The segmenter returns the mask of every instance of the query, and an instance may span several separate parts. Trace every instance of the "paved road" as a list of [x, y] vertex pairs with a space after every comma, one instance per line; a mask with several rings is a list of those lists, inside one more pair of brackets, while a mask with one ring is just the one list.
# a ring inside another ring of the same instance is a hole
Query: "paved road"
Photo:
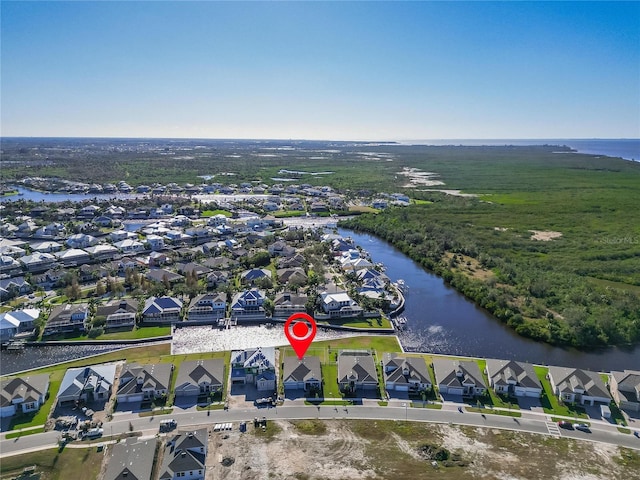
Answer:
[[[484, 417], [476, 413], [461, 413], [456, 409], [446, 408], [442, 410], [416, 408], [368, 406], [317, 406], [289, 405], [272, 408], [254, 408], [202, 411], [192, 410], [175, 412], [171, 414], [148, 417], [140, 417], [136, 414], [117, 414], [112, 421], [104, 424], [104, 442], [110, 436], [129, 432], [130, 430], [141, 431], [145, 435], [157, 434], [160, 420], [174, 417], [180, 428], [197, 425], [246, 421], [252, 421], [254, 417], [265, 417], [269, 419], [372, 419], [405, 421], [404, 420], [468, 425], [472, 426], [498, 428], [584, 440], [601, 442], [640, 450], [640, 439], [632, 435], [619, 433], [616, 429], [606, 425], [592, 424], [591, 433], [572, 430], [558, 429], [554, 422], [548, 422], [544, 416], [532, 418], [519, 418], [488, 414]], [[60, 433], [54, 431], [17, 438], [0, 441], [0, 457], [14, 455], [47, 448], [56, 448]], [[77, 441], [70, 444], [74, 446], [88, 444], [88, 442]]]

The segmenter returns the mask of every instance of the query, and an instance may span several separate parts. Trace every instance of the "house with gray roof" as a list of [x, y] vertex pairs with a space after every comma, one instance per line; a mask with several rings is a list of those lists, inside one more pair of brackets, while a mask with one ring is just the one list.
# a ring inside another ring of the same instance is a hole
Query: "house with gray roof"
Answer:
[[369, 351], [361, 350], [355, 351], [341, 351], [338, 356], [338, 376], [337, 380], [341, 391], [351, 394], [355, 394], [359, 390], [369, 391], [378, 389], [379, 385], [376, 367], [373, 356]]
[[135, 326], [140, 301], [132, 298], [113, 299], [104, 305], [99, 305], [96, 309], [96, 318], [105, 317], [105, 328], [108, 330], [118, 328], [132, 328]]
[[21, 276], [17, 277], [0, 279], [0, 299], [5, 300], [20, 295], [24, 295], [32, 292], [33, 290], [31, 285], [24, 277]]
[[188, 321], [209, 321], [213, 322], [225, 317], [226, 309], [226, 295], [222, 293], [209, 293], [196, 296], [190, 303], [188, 313]]
[[626, 370], [622, 371], [611, 371], [610, 390], [612, 396], [621, 409], [634, 412], [640, 412], [640, 371], [636, 370]]
[[265, 318], [265, 311], [263, 307], [263, 304], [266, 297], [265, 292], [256, 288], [236, 293], [233, 297], [231, 305], [231, 313], [233, 317], [236, 317], [240, 320], [259, 320]]
[[304, 391], [306, 393], [320, 391], [322, 387], [322, 376], [321, 371], [320, 358], [316, 356], [304, 356], [301, 360], [294, 356], [285, 356], [283, 364], [283, 383], [285, 391], [296, 390]]
[[79, 304], [66, 304], [57, 306], [52, 309], [43, 332], [43, 336], [61, 333], [65, 333], [77, 331], [85, 331], [89, 316], [89, 306], [86, 302]]
[[448, 394], [466, 396], [470, 397], [485, 394], [487, 388], [477, 362], [437, 358], [433, 360], [434, 371], [437, 385], [441, 394]]
[[532, 364], [510, 360], [486, 359], [486, 371], [489, 381], [490, 386], [494, 389], [496, 393], [513, 396], [539, 398], [543, 390], [541, 383], [536, 374]]
[[562, 402], [569, 403], [578, 403], [583, 405], [587, 404], [593, 406], [596, 402], [607, 404], [611, 403], [611, 398], [605, 385], [601, 378], [599, 373], [580, 369], [550, 366], [547, 377], [554, 392]]
[[110, 397], [115, 379], [116, 369], [116, 364], [101, 364], [84, 367], [71, 368], [67, 369], [60, 386], [57, 399], [58, 404], [66, 404], [78, 401], [90, 402], [97, 401], [107, 401]]
[[175, 397], [189, 397], [193, 396], [206, 395], [213, 392], [218, 392], [222, 391], [225, 380], [225, 363], [223, 358], [217, 358], [213, 359], [181, 362], [175, 386]]
[[130, 437], [119, 443], [115, 443], [109, 447], [110, 451], [105, 474], [102, 480], [151, 480], [157, 443], [156, 439], [139, 440], [137, 437]]
[[24, 413], [35, 412], [44, 404], [49, 386], [49, 374], [40, 374], [8, 378], [0, 381], [0, 417], [7, 417], [15, 415], [18, 412]]
[[382, 362], [385, 381], [385, 386], [388, 391], [415, 392], [421, 392], [430, 390], [433, 387], [426, 363], [423, 357], [411, 357], [399, 356], [394, 353], [384, 353]]
[[255, 385], [258, 391], [275, 391], [276, 386], [275, 369], [275, 347], [258, 347], [258, 348], [239, 351], [233, 351], [231, 355], [231, 377], [232, 385], [241, 385], [248, 384]]
[[274, 310], [273, 317], [287, 318], [294, 313], [299, 312], [306, 312], [306, 304], [308, 300], [308, 295], [301, 293], [295, 293], [286, 291], [276, 294], [274, 301]]
[[187, 432], [180, 432], [167, 441], [160, 470], [159, 480], [176, 480], [184, 478], [188, 478], [191, 480], [204, 480], [205, 476], [208, 438], [208, 431], [206, 427], [198, 430]]
[[171, 383], [171, 379], [174, 367], [171, 363], [149, 364], [141, 365], [133, 363], [125, 365], [120, 376], [119, 385], [116, 393], [118, 402], [140, 402], [168, 396]]

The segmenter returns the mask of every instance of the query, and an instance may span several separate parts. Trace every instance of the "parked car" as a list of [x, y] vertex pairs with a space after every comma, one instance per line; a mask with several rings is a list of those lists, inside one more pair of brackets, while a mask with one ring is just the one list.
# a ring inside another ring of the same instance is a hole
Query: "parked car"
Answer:
[[640, 438], [640, 431], [634, 431], [634, 435], [638, 438]]
[[100, 437], [103, 433], [103, 429], [101, 428], [92, 428], [81, 434], [82, 438], [85, 439], [92, 439]]
[[167, 432], [172, 430], [176, 428], [177, 427], [177, 423], [175, 419], [165, 419], [160, 422], [159, 427], [160, 432]]
[[590, 426], [584, 423], [578, 423], [573, 426], [578, 430], [584, 431], [585, 432], [590, 433]]
[[572, 430], [574, 428], [572, 423], [567, 421], [559, 421], [558, 424], [559, 428], [570, 429]]
[[259, 398], [255, 400], [255, 405], [258, 406], [265, 406], [272, 405], [273, 403], [273, 399], [270, 397], [266, 397], [262, 398]]

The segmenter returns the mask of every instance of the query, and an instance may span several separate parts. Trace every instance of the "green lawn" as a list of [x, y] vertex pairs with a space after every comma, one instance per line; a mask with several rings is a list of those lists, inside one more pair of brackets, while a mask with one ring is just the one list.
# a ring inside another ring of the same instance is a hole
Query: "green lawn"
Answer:
[[487, 390], [489, 398], [489, 402], [488, 403], [494, 407], [504, 408], [508, 408], [517, 410], [521, 407], [517, 404], [517, 399], [513, 398], [509, 399], [502, 395], [497, 394], [493, 389], [489, 387], [489, 380], [487, 375], [485, 372], [486, 364], [486, 360], [480, 359], [477, 361], [485, 383], [488, 387]]
[[89, 338], [87, 334], [78, 335], [73, 337], [55, 336], [47, 337], [46, 340], [57, 340], [74, 341], [97, 340], [132, 340], [158, 337], [171, 335], [171, 326], [158, 326], [156, 327], [138, 327], [132, 330], [122, 331], [110, 333], [105, 333], [95, 338]]
[[380, 317], [381, 318], [363, 319], [357, 319], [345, 321], [335, 321], [319, 322], [319, 324], [325, 323], [331, 325], [336, 325], [355, 328], [372, 328], [391, 329], [392, 327], [391, 323], [389, 319]]
[[321, 369], [322, 377], [324, 382], [323, 387], [323, 395], [325, 399], [332, 398], [338, 399], [342, 399], [342, 394], [340, 391], [339, 386], [337, 382], [338, 372], [336, 364], [322, 364]]
[[583, 408], [579, 406], [573, 406], [564, 404], [560, 404], [559, 400], [552, 390], [550, 383], [546, 378], [549, 368], [536, 366], [534, 369], [544, 389], [541, 401], [545, 413], [569, 417], [582, 418], [588, 418]]
[[0, 464], [0, 471], [3, 479], [20, 475], [25, 468], [35, 466], [37, 472], [42, 480], [66, 480], [72, 478], [84, 480], [96, 480], [98, 476], [104, 456], [104, 452], [99, 452], [94, 448], [66, 448], [60, 452], [57, 448], [3, 458]]
[[230, 218], [231, 216], [232, 218], [232, 213], [228, 211], [219, 209], [215, 209], [217, 210], [207, 210], [203, 211], [200, 213], [201, 217], [205, 217], [206, 218], [215, 216], [220, 214]]

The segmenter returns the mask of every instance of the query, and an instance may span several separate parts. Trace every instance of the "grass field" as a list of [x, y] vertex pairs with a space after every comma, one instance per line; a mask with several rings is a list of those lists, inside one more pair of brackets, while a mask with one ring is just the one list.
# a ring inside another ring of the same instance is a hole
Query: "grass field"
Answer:
[[96, 480], [98, 476], [104, 456], [103, 452], [97, 452], [96, 448], [76, 449], [67, 448], [60, 452], [56, 449], [42, 451], [3, 458], [0, 464], [0, 472], [3, 480], [16, 476], [21, 473], [25, 468], [35, 466], [41, 480], [67, 480], [71, 478], [86, 480]]

